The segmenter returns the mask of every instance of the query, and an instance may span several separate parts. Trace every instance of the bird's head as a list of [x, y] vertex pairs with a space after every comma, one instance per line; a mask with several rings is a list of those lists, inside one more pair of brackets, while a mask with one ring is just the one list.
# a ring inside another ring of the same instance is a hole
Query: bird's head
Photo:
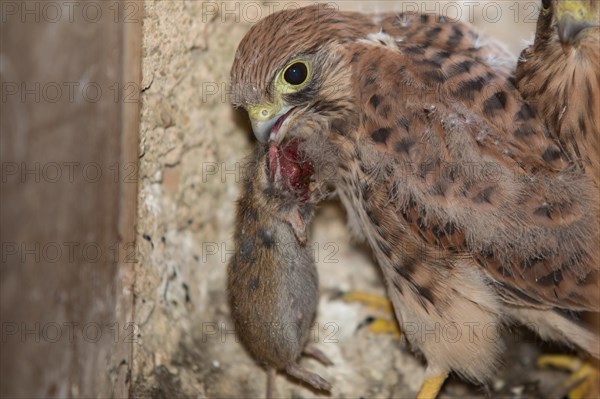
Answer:
[[269, 141], [282, 142], [292, 125], [296, 127], [316, 122], [319, 118], [331, 118], [333, 113], [342, 118], [344, 106], [349, 104], [349, 94], [346, 90], [349, 85], [350, 76], [349, 68], [344, 68], [344, 53], [340, 49], [345, 42], [352, 41], [364, 34], [373, 22], [360, 14], [342, 13], [326, 6], [321, 5], [277, 12], [263, 19], [250, 29], [239, 45], [231, 71], [231, 79], [234, 105], [242, 107], [248, 111], [254, 134], [259, 142], [265, 143]]
[[556, 29], [557, 37], [564, 48], [577, 47], [585, 38], [590, 37], [591, 33], [595, 31], [597, 35], [600, 25], [600, 2], [597, 0], [542, 0], [542, 6], [543, 8], [541, 12], [548, 17], [551, 27]]

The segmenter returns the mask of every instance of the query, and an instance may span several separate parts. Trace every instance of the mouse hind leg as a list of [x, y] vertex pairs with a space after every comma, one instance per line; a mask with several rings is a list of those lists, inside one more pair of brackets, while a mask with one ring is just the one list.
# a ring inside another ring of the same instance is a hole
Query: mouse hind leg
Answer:
[[306, 383], [318, 390], [331, 391], [332, 387], [330, 383], [321, 377], [317, 374], [310, 372], [303, 368], [299, 364], [295, 363], [287, 366], [286, 371], [290, 376], [297, 378], [297, 379]]
[[302, 354], [313, 358], [320, 362], [322, 364], [326, 366], [331, 366], [334, 364], [324, 353], [314, 346], [308, 346], [303, 350]]

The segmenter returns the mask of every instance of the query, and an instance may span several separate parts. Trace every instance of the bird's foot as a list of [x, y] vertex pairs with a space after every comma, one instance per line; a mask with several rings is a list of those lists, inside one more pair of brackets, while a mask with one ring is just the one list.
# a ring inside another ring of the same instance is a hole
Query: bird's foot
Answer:
[[365, 327], [370, 332], [376, 334], [390, 334], [399, 338], [401, 334], [398, 324], [393, 317], [393, 308], [391, 302], [385, 297], [368, 293], [355, 291], [350, 291], [340, 294], [341, 298], [346, 302], [354, 302], [362, 304], [369, 308], [385, 314], [389, 314], [391, 318], [387, 318], [376, 316], [369, 316], [357, 326], [357, 331]]
[[393, 308], [391, 303], [386, 297], [357, 291], [351, 291], [347, 292], [342, 292], [338, 294], [344, 302], [357, 302], [362, 304], [370, 308], [378, 310], [384, 312], [389, 313], [393, 313]]
[[432, 375], [428, 377], [427, 376], [417, 394], [417, 399], [436, 399], [448, 374], [447, 372], [437, 373], [432, 373], [428, 370], [425, 375]]
[[386, 319], [378, 317], [369, 316], [358, 325], [356, 331], [366, 327], [369, 332], [376, 334], [388, 334], [392, 335], [397, 338], [401, 338], [401, 332], [398, 324], [395, 319]]
[[323, 378], [317, 374], [308, 371], [297, 364], [292, 364], [286, 368], [286, 372], [291, 376], [296, 378], [301, 381], [305, 382], [317, 390], [328, 391], [330, 392], [332, 388], [331, 384]]
[[575, 356], [567, 355], [543, 355], [538, 360], [538, 366], [542, 368], [552, 367], [572, 372], [571, 376], [561, 383], [559, 388], [564, 392], [569, 399], [600, 398], [600, 370], [597, 365], [590, 362], [581, 360]]

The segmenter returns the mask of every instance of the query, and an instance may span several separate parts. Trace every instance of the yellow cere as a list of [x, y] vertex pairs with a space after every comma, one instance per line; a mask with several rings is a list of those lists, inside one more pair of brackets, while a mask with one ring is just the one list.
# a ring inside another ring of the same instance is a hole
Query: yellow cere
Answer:
[[568, 13], [572, 15], [576, 20], [592, 21], [596, 20], [598, 16], [590, 7], [589, 1], [573, 0], [565, 0], [561, 1], [557, 1], [556, 8], [556, 16], [558, 20], [564, 15]]
[[266, 103], [248, 106], [248, 114], [251, 119], [263, 122], [269, 120], [275, 116], [281, 108], [281, 103], [280, 96], [276, 94], [275, 103]]

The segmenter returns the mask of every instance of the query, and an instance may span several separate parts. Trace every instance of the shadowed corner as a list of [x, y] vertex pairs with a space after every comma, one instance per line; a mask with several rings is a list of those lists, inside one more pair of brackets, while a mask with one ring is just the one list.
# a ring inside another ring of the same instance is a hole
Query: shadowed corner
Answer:
[[251, 124], [246, 110], [242, 108], [234, 108], [232, 107], [231, 111], [232, 119], [234, 123], [238, 130], [243, 131], [248, 138], [252, 141], [256, 140], [253, 133]]

